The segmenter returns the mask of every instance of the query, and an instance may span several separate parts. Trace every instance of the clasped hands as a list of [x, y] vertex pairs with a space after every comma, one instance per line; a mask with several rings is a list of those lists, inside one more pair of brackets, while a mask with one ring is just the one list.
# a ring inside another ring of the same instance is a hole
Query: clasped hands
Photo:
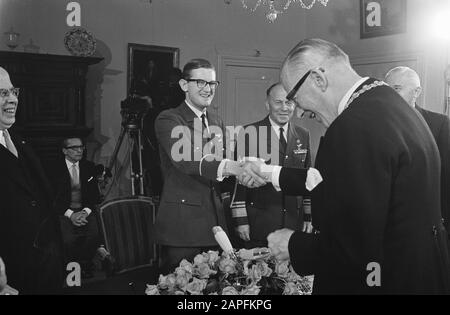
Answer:
[[73, 213], [70, 217], [71, 222], [76, 226], [79, 227], [86, 225], [89, 222], [87, 221], [88, 213], [84, 210], [81, 211]]
[[251, 157], [246, 157], [237, 161], [228, 161], [226, 168], [228, 174], [236, 176], [240, 184], [245, 186], [249, 188], [255, 188], [260, 187], [264, 185], [269, 181], [270, 181], [271, 173], [265, 172], [264, 173], [261, 166], [265, 165], [264, 160], [262, 159]]

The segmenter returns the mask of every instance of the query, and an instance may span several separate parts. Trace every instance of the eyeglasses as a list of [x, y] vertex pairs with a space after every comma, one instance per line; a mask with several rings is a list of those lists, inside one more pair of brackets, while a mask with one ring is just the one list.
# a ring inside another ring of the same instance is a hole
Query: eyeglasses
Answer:
[[305, 111], [303, 111], [300, 117], [302, 118], [306, 116], [311, 119], [312, 119], [316, 118], [316, 114], [314, 112], [307, 110]]
[[289, 101], [295, 101], [295, 97], [298, 91], [302, 85], [305, 81], [307, 77], [308, 77], [312, 70], [309, 70], [302, 76], [292, 90], [287, 94], [286, 99]]
[[80, 151], [84, 151], [86, 147], [84, 146], [86, 145], [83, 145], [79, 146], [70, 146], [65, 148], [69, 150]]
[[0, 97], [7, 98], [5, 97], [9, 97], [12, 93], [13, 96], [17, 97], [19, 96], [20, 88], [11, 88], [9, 89], [0, 89]]
[[186, 81], [191, 82], [196, 82], [199, 89], [202, 89], [206, 87], [206, 85], [210, 85], [209, 86], [211, 90], [215, 90], [218, 86], [219, 85], [219, 81], [208, 81], [210, 82], [200, 79], [185, 79]]

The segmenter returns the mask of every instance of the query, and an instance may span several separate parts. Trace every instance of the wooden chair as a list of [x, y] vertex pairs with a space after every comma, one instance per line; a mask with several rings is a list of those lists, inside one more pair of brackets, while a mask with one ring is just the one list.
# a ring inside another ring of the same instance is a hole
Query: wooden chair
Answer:
[[99, 206], [99, 218], [106, 249], [112, 257], [113, 265], [113, 274], [119, 274], [145, 267], [155, 267], [158, 262], [158, 253], [156, 244], [153, 241], [152, 230], [155, 219], [157, 206], [151, 198], [140, 196], [131, 196], [107, 201]]

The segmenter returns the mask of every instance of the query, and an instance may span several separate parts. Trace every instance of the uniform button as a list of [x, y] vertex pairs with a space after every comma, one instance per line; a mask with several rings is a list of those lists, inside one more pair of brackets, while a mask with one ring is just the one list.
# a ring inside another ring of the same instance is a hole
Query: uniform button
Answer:
[[249, 204], [253, 206], [255, 204], [252, 202]]
[[180, 201], [183, 203], [186, 201], [184, 199]]
[[30, 202], [30, 203], [32, 207], [36, 207], [37, 205], [37, 201], [34, 200]]
[[288, 155], [287, 156], [286, 154], [285, 159], [288, 159]]

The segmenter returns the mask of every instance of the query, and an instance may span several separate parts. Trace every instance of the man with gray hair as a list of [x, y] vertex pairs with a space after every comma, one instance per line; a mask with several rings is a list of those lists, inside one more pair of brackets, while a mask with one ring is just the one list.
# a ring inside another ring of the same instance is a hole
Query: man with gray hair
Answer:
[[448, 233], [450, 229], [450, 179], [450, 120], [448, 116], [430, 111], [417, 106], [416, 102], [422, 91], [419, 75], [411, 68], [403, 66], [399, 66], [392, 69], [386, 74], [385, 81], [400, 94], [407, 103], [418, 111], [425, 120], [433, 135], [439, 150], [441, 162], [441, 206], [442, 216]]
[[440, 162], [437, 148], [427, 127], [414, 110], [408, 106], [400, 96], [383, 82], [375, 79], [359, 76], [351, 67], [348, 56], [335, 44], [319, 39], [305, 39], [292, 49], [282, 66], [281, 81], [288, 93], [287, 99], [294, 100], [299, 107], [315, 116], [327, 129], [318, 150], [315, 167], [320, 171], [322, 180], [303, 185], [309, 171], [276, 166], [268, 167], [262, 165], [260, 172], [276, 188], [287, 194], [303, 194], [308, 189], [312, 189], [314, 227], [319, 231], [313, 235], [286, 229], [276, 231], [268, 236], [269, 248], [278, 259], [290, 259], [295, 270], [301, 275], [314, 274], [314, 294], [410, 294], [419, 293], [436, 294], [449, 292], [449, 265], [446, 232], [441, 220], [439, 184]]
[[0, 255], [8, 269], [8, 283], [22, 294], [33, 294], [56, 293], [62, 286], [62, 268], [59, 249], [60, 245], [56, 214], [53, 210], [53, 193], [49, 182], [42, 168], [39, 160], [31, 148], [13, 132], [9, 131], [16, 120], [16, 115], [18, 104], [19, 89], [13, 86], [7, 71], [0, 67], [0, 198]]

